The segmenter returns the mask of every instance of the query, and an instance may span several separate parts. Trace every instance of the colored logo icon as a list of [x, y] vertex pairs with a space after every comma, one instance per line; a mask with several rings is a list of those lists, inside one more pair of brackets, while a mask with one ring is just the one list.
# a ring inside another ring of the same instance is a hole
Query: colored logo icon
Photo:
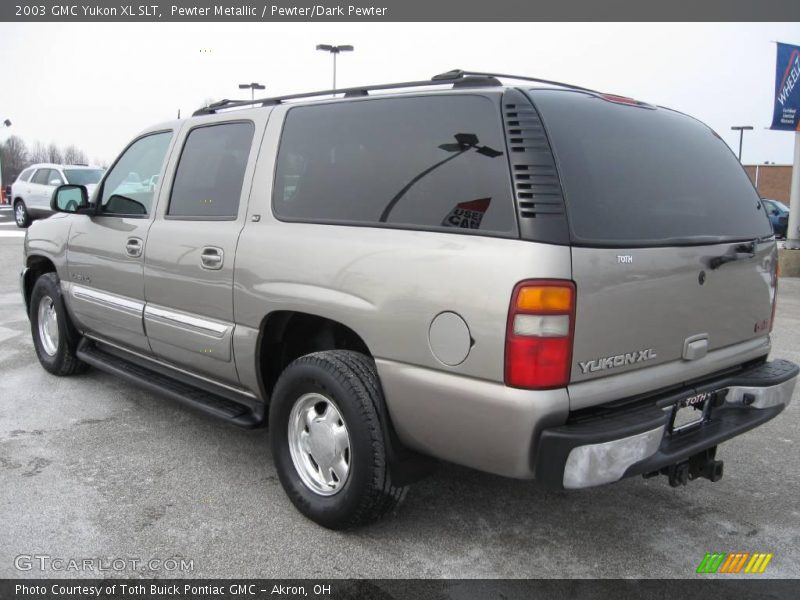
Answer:
[[706, 553], [703, 559], [695, 572], [702, 574], [711, 574], [718, 573], [722, 574], [757, 573], [763, 573], [773, 557], [773, 553]]

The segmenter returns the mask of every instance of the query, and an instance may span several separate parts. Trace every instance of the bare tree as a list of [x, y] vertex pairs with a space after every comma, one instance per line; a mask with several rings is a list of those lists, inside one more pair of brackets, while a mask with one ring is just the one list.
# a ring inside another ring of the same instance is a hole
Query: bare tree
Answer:
[[64, 164], [88, 164], [88, 159], [85, 152], [74, 145], [69, 145], [64, 149], [63, 158]]
[[41, 141], [36, 141], [30, 151], [29, 158], [30, 163], [34, 164], [37, 163], [43, 163], [48, 162], [49, 157], [47, 149]]
[[12, 183], [23, 169], [28, 165], [28, 150], [24, 141], [19, 136], [11, 135], [0, 147], [0, 161], [2, 164], [2, 179], [4, 186]]
[[61, 164], [63, 161], [63, 157], [61, 151], [55, 143], [51, 142], [47, 148], [47, 162], [57, 164]]

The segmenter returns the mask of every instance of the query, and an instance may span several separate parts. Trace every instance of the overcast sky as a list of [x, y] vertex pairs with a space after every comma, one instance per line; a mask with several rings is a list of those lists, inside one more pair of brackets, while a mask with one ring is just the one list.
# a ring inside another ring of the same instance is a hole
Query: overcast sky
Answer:
[[523, 74], [564, 81], [675, 108], [707, 122], [735, 149], [739, 139], [730, 125], [754, 125], [755, 131], [745, 133], [744, 162], [790, 164], [793, 156], [793, 134], [766, 130], [771, 121], [775, 70], [775, 41], [800, 44], [800, 24], [552, 24], [546, 23], [484, 24], [327, 24], [323, 23], [195, 24], [155, 23], [123, 24], [0, 24], [0, 119], [11, 118], [14, 127], [0, 130], [0, 141], [13, 132], [26, 140], [78, 145], [93, 159], [110, 162], [137, 131], [156, 122], [190, 114], [207, 99], [250, 97], [236, 87], [238, 83], [256, 81], [266, 85], [268, 95], [328, 88], [331, 83], [331, 57], [315, 50], [316, 43], [353, 44], [356, 51], [339, 57], [338, 86], [422, 79], [455, 68]]

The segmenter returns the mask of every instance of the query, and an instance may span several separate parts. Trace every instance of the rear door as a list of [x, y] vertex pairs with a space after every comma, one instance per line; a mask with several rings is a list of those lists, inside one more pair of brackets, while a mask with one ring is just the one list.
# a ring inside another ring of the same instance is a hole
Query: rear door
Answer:
[[[573, 278], [578, 289], [571, 379], [573, 408], [627, 394], [624, 374], [639, 373], [628, 378], [631, 392], [670, 385], [766, 354], [775, 282], [777, 251], [765, 209], [739, 162], [713, 130], [692, 118], [673, 111], [576, 92], [538, 90], [530, 93], [549, 134], [563, 187], [572, 244]], [[584, 390], [574, 384], [608, 377], [608, 381]]]
[[253, 118], [231, 121], [212, 120], [188, 129], [181, 141], [182, 148], [174, 174], [163, 180], [168, 199], [148, 235], [144, 272], [146, 307], [144, 314], [145, 329], [153, 352], [165, 360], [194, 372], [232, 383], [238, 383], [232, 348], [233, 331], [233, 274], [238, 238], [244, 223], [255, 161], [269, 110], [259, 110]]

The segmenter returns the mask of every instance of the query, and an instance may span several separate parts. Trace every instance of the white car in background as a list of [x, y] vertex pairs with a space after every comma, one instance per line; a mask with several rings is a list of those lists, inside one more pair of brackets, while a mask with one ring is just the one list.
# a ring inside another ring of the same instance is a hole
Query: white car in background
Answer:
[[15, 220], [18, 227], [24, 228], [28, 226], [33, 219], [45, 217], [51, 215], [50, 201], [54, 190], [59, 186], [64, 184], [85, 185], [90, 195], [103, 175], [104, 169], [80, 165], [35, 164], [22, 171], [11, 187], [11, 199], [14, 209]]

